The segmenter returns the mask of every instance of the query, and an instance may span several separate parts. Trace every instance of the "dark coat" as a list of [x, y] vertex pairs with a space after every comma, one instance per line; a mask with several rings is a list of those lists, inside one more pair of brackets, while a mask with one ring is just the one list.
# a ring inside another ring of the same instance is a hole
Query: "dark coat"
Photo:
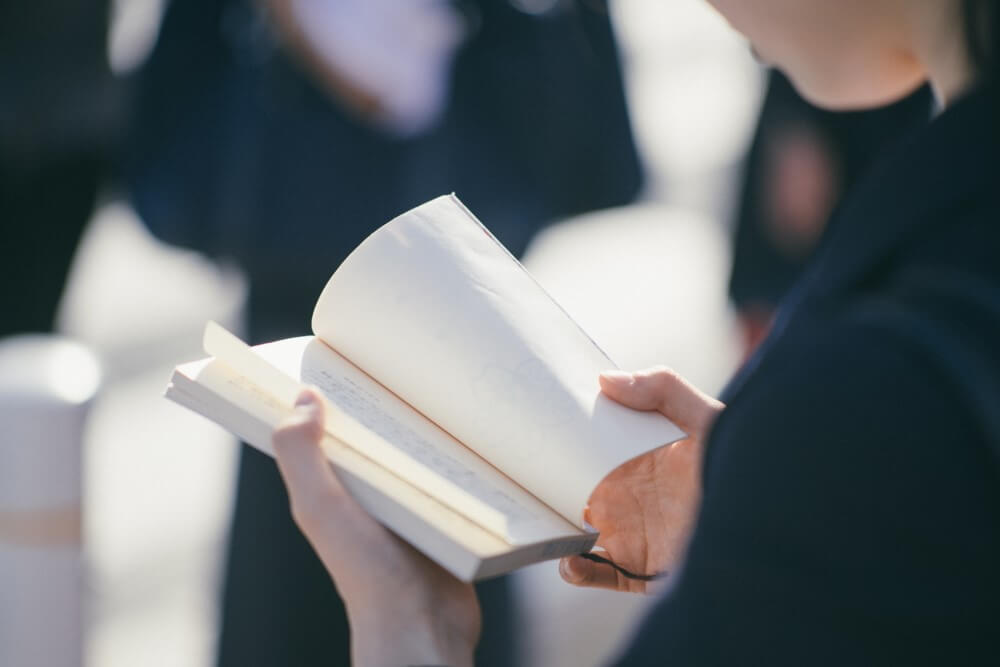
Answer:
[[996, 642], [1000, 612], [1000, 206], [998, 113], [997, 103], [981, 91], [957, 103], [879, 165], [838, 211], [811, 268], [787, 301], [764, 348], [726, 392], [727, 407], [712, 431], [704, 465], [704, 501], [687, 557], [670, 590], [653, 609], [621, 663], [629, 665], [839, 665], [994, 664], [1000, 657]]

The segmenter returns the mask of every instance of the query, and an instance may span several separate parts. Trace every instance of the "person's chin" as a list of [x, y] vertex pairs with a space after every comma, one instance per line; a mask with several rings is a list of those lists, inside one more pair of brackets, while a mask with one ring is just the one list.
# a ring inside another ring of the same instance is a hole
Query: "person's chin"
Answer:
[[900, 100], [912, 93], [924, 83], [924, 78], [918, 77], [890, 81], [884, 80], [865, 80], [861, 78], [845, 79], [840, 84], [816, 85], [800, 82], [792, 73], [786, 73], [801, 96], [810, 103], [818, 107], [832, 111], [855, 111], [883, 107]]

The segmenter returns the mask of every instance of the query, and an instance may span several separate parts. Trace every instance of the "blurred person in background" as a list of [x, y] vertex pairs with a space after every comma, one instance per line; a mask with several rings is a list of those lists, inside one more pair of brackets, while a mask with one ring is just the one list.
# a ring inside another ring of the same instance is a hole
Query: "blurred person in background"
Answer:
[[[668, 573], [666, 586], [618, 660], [620, 665], [896, 665], [991, 664], [997, 662], [996, 625], [1000, 611], [1000, 307], [1000, 7], [992, 0], [710, 0], [764, 58], [782, 68], [807, 100], [830, 109], [879, 108], [929, 82], [939, 110], [935, 118], [882, 155], [838, 208], [804, 274], [784, 300], [768, 338], [728, 386], [721, 404], [667, 370], [603, 373], [601, 391], [630, 408], [661, 412], [687, 431], [689, 438], [638, 457], [609, 474], [595, 489], [584, 516], [599, 532], [605, 563], [573, 555], [559, 564], [564, 579], [576, 585], [640, 592], [657, 588], [646, 579]], [[355, 664], [471, 664], [481, 624], [474, 591], [383, 529], [347, 494], [318, 445], [324, 415], [318, 397], [308, 390], [273, 439], [278, 463], [290, 492], [292, 512], [342, 592], [351, 618]]]
[[120, 88], [111, 73], [108, 57], [109, 1], [73, 2], [58, 0], [39, 0], [25, 3], [9, 1], [0, 3], [0, 223], [2, 230], [0, 254], [0, 336], [24, 332], [51, 332], [72, 258], [106, 176], [122, 115]]
[[734, 233], [733, 263], [729, 284], [729, 295], [737, 310], [745, 359], [749, 358], [767, 334], [779, 303], [805, 268], [834, 209], [879, 155], [925, 122], [932, 113], [933, 98], [929, 88], [925, 86], [903, 100], [881, 109], [858, 111], [831, 111], [816, 107], [801, 97], [786, 76], [774, 69], [769, 74], [767, 90], [745, 168]]
[[[358, 0], [330, 2], [307, 0], [174, 0], [167, 8], [156, 47], [141, 73], [127, 175], [139, 215], [162, 240], [238, 261], [249, 277], [249, 336], [256, 343], [306, 333], [315, 300], [332, 271], [369, 233], [399, 213], [442, 193], [456, 191], [513, 253], [520, 254], [540, 225], [575, 213], [628, 203], [640, 189], [640, 169], [626, 111], [615, 43], [604, 2], [577, 3], [564, 0], [414, 0]], [[274, 460], [244, 447], [224, 587], [219, 664], [225, 666], [342, 664], [348, 661], [348, 628], [344, 610], [324, 569], [292, 522]], [[477, 654], [481, 665], [513, 664], [517, 653], [508, 583], [502, 578], [478, 587], [489, 624]]]

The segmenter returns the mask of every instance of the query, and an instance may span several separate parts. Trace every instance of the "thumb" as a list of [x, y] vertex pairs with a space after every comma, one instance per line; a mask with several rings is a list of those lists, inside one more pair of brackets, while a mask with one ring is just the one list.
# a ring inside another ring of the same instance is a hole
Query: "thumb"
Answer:
[[301, 393], [296, 402], [295, 412], [281, 423], [273, 435], [274, 452], [280, 472], [288, 491], [293, 516], [296, 522], [308, 536], [326, 522], [322, 520], [338, 504], [337, 500], [349, 497], [331, 468], [320, 444], [324, 434], [323, 403], [314, 390], [306, 390]]
[[611, 371], [600, 374], [600, 384], [603, 392], [612, 399], [628, 407], [638, 410], [655, 410], [666, 416], [692, 435], [698, 435], [704, 432], [725, 405], [700, 391], [672, 370], [665, 367], [656, 367], [634, 373]]

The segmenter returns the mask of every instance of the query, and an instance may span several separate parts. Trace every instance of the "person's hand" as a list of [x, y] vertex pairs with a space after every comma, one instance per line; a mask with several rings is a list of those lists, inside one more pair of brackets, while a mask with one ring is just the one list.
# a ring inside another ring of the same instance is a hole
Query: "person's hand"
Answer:
[[[687, 432], [688, 438], [652, 451], [619, 466], [599, 484], [589, 499], [584, 519], [601, 532], [596, 545], [606, 550], [606, 558], [632, 573], [646, 575], [669, 572], [682, 555], [692, 528], [700, 499], [700, 468], [704, 440], [715, 418], [724, 407], [722, 403], [702, 393], [672, 371], [663, 367], [635, 373], [611, 372], [602, 374], [600, 381], [603, 394], [632, 409], [660, 412]], [[577, 585], [633, 592], [651, 591], [651, 583], [626, 577], [610, 565], [573, 556], [560, 560], [560, 573], [567, 582]]]
[[356, 665], [423, 664], [472, 665], [473, 651], [480, 632], [481, 615], [473, 587], [460, 581], [390, 533], [378, 523], [346, 492], [323, 452], [323, 403], [313, 390], [300, 394], [295, 413], [274, 432], [273, 443], [278, 466], [289, 492], [292, 515], [329, 572], [345, 604], [351, 627], [352, 662]]

